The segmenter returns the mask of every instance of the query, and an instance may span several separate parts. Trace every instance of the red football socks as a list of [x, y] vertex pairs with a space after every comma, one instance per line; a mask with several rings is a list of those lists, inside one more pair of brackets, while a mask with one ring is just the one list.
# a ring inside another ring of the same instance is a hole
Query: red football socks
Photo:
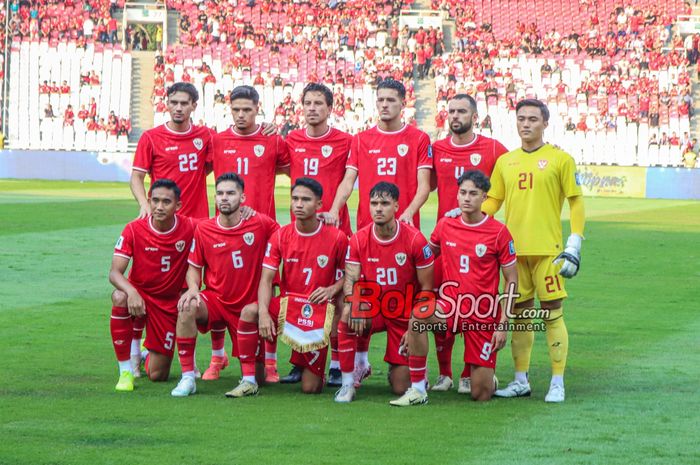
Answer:
[[353, 373], [355, 362], [355, 352], [358, 339], [355, 332], [351, 330], [348, 324], [340, 320], [338, 327], [338, 354], [341, 372], [346, 373]]
[[124, 362], [130, 360], [130, 353], [132, 334], [132, 319], [126, 307], [119, 307], [113, 306], [110, 321], [110, 330], [115, 353], [118, 361]]
[[258, 334], [258, 324], [241, 320], [238, 325], [237, 338], [242, 375], [244, 376], [255, 376], [255, 372], [256, 352], [258, 348], [259, 337]]
[[196, 342], [196, 338], [191, 338], [177, 337], [176, 340], [180, 364], [181, 364], [183, 374], [190, 372], [194, 372], [194, 355]]

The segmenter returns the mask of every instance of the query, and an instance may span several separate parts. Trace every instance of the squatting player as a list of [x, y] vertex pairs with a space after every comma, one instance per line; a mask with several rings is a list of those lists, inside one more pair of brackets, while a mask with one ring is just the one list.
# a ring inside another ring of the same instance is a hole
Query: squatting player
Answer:
[[[145, 189], [145, 176], [149, 174], [151, 183], [164, 178], [173, 180], [181, 190], [182, 207], [179, 214], [195, 219], [209, 218], [209, 210], [206, 187], [206, 177], [211, 170], [211, 155], [213, 132], [204, 126], [197, 126], [191, 123], [191, 114], [197, 107], [199, 96], [197, 89], [190, 83], [179, 82], [174, 84], [167, 89], [167, 108], [170, 115], [170, 121], [144, 132], [139, 140], [135, 154], [130, 182], [131, 190], [140, 207], [138, 218], [144, 218], [151, 212]], [[132, 339], [131, 359], [135, 376], [140, 376], [141, 351], [140, 346], [143, 328], [143, 322], [135, 318]]]
[[[498, 140], [474, 133], [474, 125], [478, 120], [477, 105], [475, 100], [467, 94], [457, 94], [448, 103], [448, 121], [451, 134], [433, 144], [434, 166], [431, 187], [437, 187], [438, 201], [438, 222], [447, 212], [456, 211], [455, 216], [461, 214], [457, 201], [458, 186], [456, 181], [465, 171], [478, 170], [490, 177], [497, 159], [508, 151]], [[452, 388], [452, 351], [455, 339], [453, 332], [435, 332], [436, 352], [440, 373], [436, 383], [431, 387], [432, 391], [446, 391]], [[469, 365], [465, 364], [457, 391], [463, 394], [470, 394], [470, 382]], [[442, 270], [439, 257], [435, 262], [434, 279], [436, 289], [440, 286], [442, 279]]]
[[[396, 185], [381, 181], [370, 190], [370, 211], [373, 223], [359, 230], [350, 240], [350, 245], [346, 261], [344, 291], [345, 296], [357, 295], [356, 284], [360, 280], [378, 285], [371, 293], [373, 310], [370, 318], [362, 318], [361, 312], [353, 313], [351, 303], [346, 299], [339, 328], [339, 351], [342, 374], [342, 386], [335, 396], [335, 402], [351, 402], [355, 396], [355, 388], [360, 386], [362, 373], [355, 370], [356, 334], [366, 331], [376, 332], [387, 331], [387, 343], [384, 359], [389, 365], [388, 379], [394, 394], [403, 394], [411, 385], [407, 355], [402, 346], [402, 341], [407, 330], [411, 312], [410, 298], [423, 291], [433, 291], [433, 254], [425, 238], [418, 229], [395, 219], [400, 193]], [[389, 293], [401, 295], [403, 301], [389, 298]]]
[[[241, 203], [245, 201], [244, 182], [236, 173], [225, 173], [216, 179], [216, 206], [219, 213], [215, 218], [199, 223], [194, 235], [194, 243], [188, 259], [189, 267], [186, 278], [188, 289], [182, 296], [178, 304], [177, 334], [178, 354], [182, 369], [182, 379], [170, 393], [177, 398], [196, 393], [194, 365], [194, 356], [197, 328], [203, 333], [210, 331], [215, 325], [227, 327], [233, 343], [233, 356], [238, 356], [237, 331], [240, 314], [243, 308], [256, 300], [262, 262], [268, 240], [279, 227], [275, 221], [262, 213], [243, 219], [240, 209]], [[203, 272], [206, 289], [200, 292]], [[217, 365], [225, 367], [225, 359], [219, 359]], [[261, 363], [258, 370], [262, 378], [263, 367]]]
[[[348, 244], [347, 236], [335, 227], [327, 225], [318, 219], [317, 214], [322, 205], [323, 188], [316, 180], [301, 177], [295, 181], [291, 190], [291, 207], [296, 221], [279, 229], [271, 238], [264, 261], [258, 294], [258, 305], [247, 306], [242, 312], [238, 332], [239, 353], [244, 376], [240, 384], [226, 396], [241, 397], [257, 394], [258, 388], [254, 376], [245, 374], [255, 372], [253, 367], [259, 333], [264, 338], [270, 340], [275, 336], [278, 316], [270, 305], [273, 281], [279, 268], [283, 264], [280, 286], [282, 296], [291, 293], [305, 296], [314, 304], [334, 302], [343, 285], [343, 272]], [[292, 352], [291, 363], [303, 368], [301, 384], [303, 393], [320, 393], [323, 386], [328, 347], [306, 353]]]
[[[568, 351], [568, 333], [564, 323], [562, 303], [566, 295], [563, 278], [572, 278], [578, 273], [585, 220], [582, 192], [576, 177], [576, 166], [573, 158], [561, 150], [543, 141], [543, 133], [548, 125], [549, 111], [545, 104], [535, 99], [525, 99], [516, 104], [517, 129], [521, 140], [521, 147], [501, 157], [496, 163], [492, 177], [492, 186], [483, 207], [485, 213], [494, 214], [505, 201], [505, 222], [513, 234], [518, 254], [519, 296], [514, 313], [533, 307], [535, 294], [538, 298], [541, 308], [549, 312], [544, 320], [552, 370], [552, 378], [545, 402], [562, 402], [566, 398], [563, 379]], [[531, 350], [534, 343], [534, 333], [530, 331], [514, 331], [512, 335], [512, 352], [515, 368], [515, 380], [505, 388], [496, 392], [496, 396], [507, 397], [529, 396], [531, 392], [528, 377]], [[564, 246], [562, 239], [561, 214], [564, 198], [569, 199], [571, 234]], [[533, 320], [518, 318], [517, 323], [530, 324]]]
[[[441, 218], [431, 236], [430, 243], [435, 254], [442, 256], [443, 280], [437, 303], [439, 312], [421, 314], [415, 311], [407, 335], [412, 386], [402, 397], [389, 403], [396, 406], [406, 406], [424, 403], [428, 400], [422, 381], [425, 375], [428, 340], [427, 332], [418, 325], [441, 323], [448, 332], [462, 333], [465, 339], [464, 362], [469, 365], [471, 374], [471, 399], [483, 401], [491, 398], [496, 387], [495, 376], [496, 354], [505, 344], [507, 336], [504, 326], [507, 321], [518, 282], [515, 250], [513, 240], [506, 226], [481, 211], [490, 186], [488, 178], [481, 171], [471, 170], [462, 174], [457, 182], [459, 189], [457, 196], [461, 215], [455, 218]], [[505, 301], [505, 308], [501, 307], [498, 295], [499, 271], [504, 275], [506, 291], [510, 290], [512, 298]]]
[[[145, 345], [149, 352], [146, 365], [147, 376], [154, 381], [167, 381], [173, 355], [177, 316], [177, 305], [187, 269], [187, 254], [191, 245], [195, 228], [192, 219], [176, 214], [181, 205], [179, 188], [173, 181], [161, 178], [151, 184], [149, 199], [149, 214], [126, 225], [115, 246], [109, 279], [116, 289], [112, 294], [112, 312], [110, 322], [111, 335], [119, 366], [120, 375], [116, 391], [133, 391], [134, 379], [130, 358], [130, 350], [133, 318], [145, 318], [147, 333]], [[124, 276], [130, 261], [132, 265], [128, 278]]]
[[[377, 85], [376, 105], [379, 117], [377, 125], [354, 136], [343, 182], [338, 189], [333, 206], [329, 212], [329, 217], [338, 218], [341, 207], [345, 205], [359, 175], [359, 202], [357, 216], [357, 230], [372, 223], [369, 207], [369, 192], [378, 182], [385, 181], [397, 185], [400, 193], [398, 216], [399, 220], [420, 228], [419, 210], [427, 199], [430, 191], [430, 180], [433, 161], [429, 136], [411, 125], [403, 124], [401, 118], [405, 104], [406, 90], [402, 83], [388, 78]], [[364, 370], [367, 377], [372, 371], [368, 359], [369, 333], [358, 339], [357, 356], [358, 369]]]
[[[339, 186], [344, 177], [346, 164], [353, 136], [329, 126], [328, 119], [332, 111], [333, 93], [326, 85], [315, 83], [309, 83], [302, 92], [302, 107], [306, 128], [293, 131], [289, 133], [286, 140], [290, 155], [290, 175], [293, 180], [302, 177], [314, 179], [320, 183], [323, 189], [322, 207], [319, 212], [326, 212], [331, 208]], [[331, 335], [331, 360], [327, 384], [331, 386], [341, 386], [341, 376], [337, 348], [337, 319], [341, 314], [337, 311]], [[339, 227], [348, 237], [352, 235], [349, 215], [347, 206], [343, 205], [338, 213]], [[285, 380], [289, 381], [301, 378], [301, 370], [296, 366]]]

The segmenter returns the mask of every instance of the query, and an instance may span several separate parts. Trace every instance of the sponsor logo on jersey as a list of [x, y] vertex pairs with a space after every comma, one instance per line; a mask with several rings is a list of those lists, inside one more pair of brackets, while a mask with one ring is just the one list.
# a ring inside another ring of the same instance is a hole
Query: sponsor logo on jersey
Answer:
[[450, 158], [441, 158], [440, 157], [439, 162], [444, 163], [451, 163], [453, 160]]
[[226, 242], [221, 242], [223, 243], [219, 243], [213, 244], [213, 248], [220, 248], [226, 246]]
[[405, 264], [407, 257], [408, 256], [404, 253], [397, 253], [395, 256], [396, 261], [398, 264], [398, 265], [402, 266]]
[[512, 239], [509, 243], [509, 252], [511, 255], [515, 255], [516, 254], [514, 245], [514, 241]]
[[156, 252], [159, 250], [157, 247], [145, 247], [145, 251]]
[[381, 153], [381, 149], [371, 149], [367, 151], [369, 152], [367, 153], [372, 154], [377, 154]]
[[372, 257], [368, 257], [367, 261], [368, 260], [370, 262], [379, 262], [379, 259], [377, 258]]
[[332, 153], [333, 149], [332, 146], [326, 145], [325, 145], [321, 147], [321, 152], [324, 158], [328, 158]]
[[226, 149], [222, 152], [225, 154], [234, 154], [238, 151], [235, 149]]
[[197, 150], [201, 150], [203, 147], [203, 140], [200, 138], [196, 138], [192, 140], [193, 144]]
[[432, 251], [429, 245], [425, 245], [422, 250], [423, 250], [423, 254], [425, 259], [426, 259], [430, 258], [433, 254], [432, 255]]
[[476, 166], [481, 162], [482, 158], [481, 154], [475, 153], [474, 153], [470, 155], [470, 160], [473, 166]]
[[548, 160], [538, 160], [538, 166], [540, 170], [544, 170], [546, 167], [548, 163]]
[[452, 247], [456, 247], [457, 245], [456, 243], [449, 241], [445, 241], [445, 244], [448, 246]]
[[401, 144], [397, 146], [397, 151], [400, 156], [403, 157], [407, 154], [409, 149], [408, 145], [404, 144]]
[[479, 257], [483, 257], [486, 254], [487, 250], [487, 246], [483, 244], [477, 244], [475, 247], [475, 251], [477, 256]]
[[305, 318], [310, 318], [313, 314], [313, 309], [311, 305], [307, 303], [302, 308], [302, 316]]
[[286, 261], [288, 263], [297, 263], [299, 261], [298, 258], [287, 258]]
[[250, 246], [251, 245], [254, 243], [254, 233], [250, 232], [243, 235], [243, 239], [246, 244]]
[[259, 144], [254, 146], [254, 153], [257, 157], [261, 157], [264, 153], [265, 149], [266, 148], [262, 145]]
[[295, 148], [294, 151], [298, 153], [305, 153], [306, 151], [306, 149], [304, 148]]
[[328, 263], [329, 260], [327, 256], [325, 255], [321, 255], [317, 257], [317, 261], [318, 265], [322, 268], [325, 268]]
[[178, 150], [178, 146], [170, 146], [172, 147], [167, 147], [164, 149], [166, 152], [170, 151], [174, 151]]
[[117, 249], [121, 249], [123, 245], [124, 240], [123, 236], [120, 236], [116, 242], [115, 247]]
[[181, 240], [176, 242], [175, 247], [178, 252], [180, 252], [184, 251], [186, 244], [187, 243], [183, 240]]

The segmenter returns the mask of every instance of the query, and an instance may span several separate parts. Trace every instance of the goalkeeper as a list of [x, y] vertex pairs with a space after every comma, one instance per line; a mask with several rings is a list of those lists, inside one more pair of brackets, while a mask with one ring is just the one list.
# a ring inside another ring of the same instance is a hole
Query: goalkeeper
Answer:
[[[532, 320], [523, 315], [523, 309], [534, 307], [535, 293], [540, 303], [540, 307], [549, 312], [544, 318], [547, 341], [552, 368], [552, 379], [545, 402], [563, 402], [565, 398], [563, 378], [568, 350], [568, 333], [563, 317], [563, 300], [567, 295], [563, 278], [572, 278], [577, 274], [580, 264], [580, 252], [585, 221], [582, 191], [577, 181], [575, 161], [571, 156], [558, 148], [543, 142], [543, 134], [549, 119], [549, 110], [543, 102], [527, 98], [516, 105], [517, 128], [522, 147], [501, 156], [495, 164], [487, 199], [482, 208], [485, 213], [492, 215], [505, 203], [505, 222], [515, 241], [520, 296], [515, 305], [516, 323], [531, 324]], [[515, 368], [515, 380], [503, 389], [496, 391], [495, 395], [501, 397], [529, 396], [531, 392], [528, 376], [534, 333], [530, 330], [512, 332], [512, 352]], [[564, 198], [569, 201], [571, 234], [564, 246], [562, 238], [561, 214]]]

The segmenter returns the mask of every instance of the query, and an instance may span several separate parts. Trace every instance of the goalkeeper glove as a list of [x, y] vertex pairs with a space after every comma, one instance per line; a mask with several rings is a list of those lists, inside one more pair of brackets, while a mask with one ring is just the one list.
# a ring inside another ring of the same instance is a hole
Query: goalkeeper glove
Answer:
[[561, 263], [561, 268], [558, 273], [565, 278], [573, 278], [578, 272], [580, 265], [580, 253], [582, 241], [582, 237], [577, 234], [571, 234], [568, 239], [564, 251], [557, 256], [553, 263], [557, 265]]
[[448, 211], [444, 214], [444, 217], [452, 218], [456, 218], [460, 216], [461, 214], [461, 209], [458, 207]]

